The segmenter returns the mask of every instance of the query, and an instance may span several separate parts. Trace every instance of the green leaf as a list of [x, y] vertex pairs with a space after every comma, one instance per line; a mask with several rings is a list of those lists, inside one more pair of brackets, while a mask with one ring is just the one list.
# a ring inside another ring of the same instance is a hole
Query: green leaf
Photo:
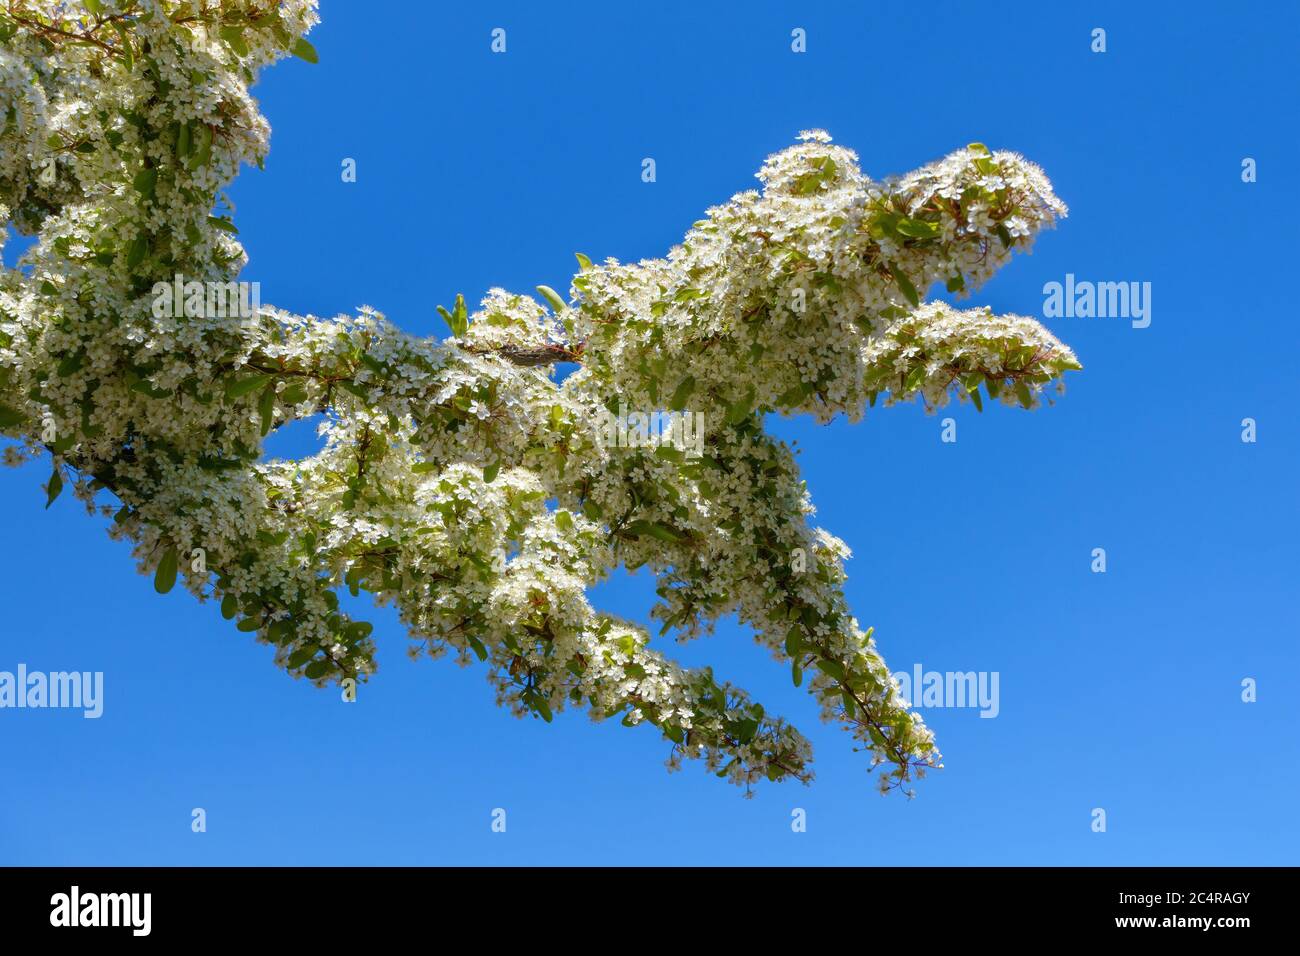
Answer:
[[177, 575], [178, 557], [177, 550], [173, 546], [165, 552], [160, 561], [155, 572], [154, 585], [156, 592], [160, 594], [167, 594], [175, 584]]
[[669, 543], [677, 543], [684, 539], [676, 530], [667, 525], [660, 522], [652, 522], [646, 531], [653, 537]]
[[201, 122], [195, 127], [190, 148], [192, 154], [184, 163], [189, 170], [194, 170], [207, 164], [210, 158], [213, 133], [212, 127], [205, 123]]
[[148, 239], [143, 235], [139, 235], [132, 242], [128, 248], [127, 258], [126, 262], [128, 269], [133, 269], [143, 261], [148, 250]]
[[308, 393], [307, 387], [300, 381], [295, 381], [288, 385], [280, 394], [280, 400], [287, 405], [296, 405], [306, 400]]
[[130, 386], [130, 390], [143, 394], [151, 398], [158, 399], [170, 398], [172, 394], [170, 391], [153, 386], [146, 378], [135, 382]]
[[454, 304], [452, 316], [453, 318], [453, 333], [458, 337], [464, 336], [468, 330], [469, 324], [467, 309], [463, 295], [458, 293]]
[[922, 383], [926, 376], [926, 367], [922, 364], [918, 364], [909, 372], [904, 381], [901, 392], [905, 394], [917, 388]]
[[645, 535], [670, 543], [677, 543], [682, 540], [680, 535], [672, 528], [662, 523], [639, 520], [628, 526], [628, 533], [638, 537]]
[[209, 224], [225, 232], [236, 235], [240, 232], [238, 229], [228, 218], [208, 216], [208, 220]]
[[538, 292], [545, 298], [550, 305], [553, 311], [558, 314], [566, 310], [567, 305], [557, 292], [548, 286], [540, 285], [536, 287]]
[[443, 319], [452, 335], [455, 336], [456, 334], [453, 315], [443, 305], [437, 305], [436, 308], [440, 315]]
[[19, 424], [25, 421], [24, 416], [16, 410], [4, 404], [0, 404], [0, 428], [8, 428]]
[[813, 383], [802, 383], [792, 387], [778, 397], [777, 402], [778, 407], [787, 408], [798, 406], [811, 394], [815, 387]]
[[485, 647], [481, 641], [473, 635], [468, 635], [467, 640], [476, 655], [480, 661], [485, 661], [488, 655]]
[[921, 239], [931, 238], [939, 234], [938, 223], [933, 223], [917, 219], [903, 218], [896, 225], [896, 230], [904, 236]]
[[98, 15], [103, 11], [102, 0], [84, 0], [85, 6], [90, 13]]
[[82, 367], [85, 355], [83, 351], [79, 351], [64, 358], [59, 364], [56, 370], [56, 374], [60, 377], [66, 377], [73, 374]]
[[1016, 382], [1015, 391], [1018, 398], [1021, 404], [1024, 408], [1030, 408], [1032, 405], [1032, 396], [1028, 387], [1024, 381], [1022, 380]]
[[845, 677], [844, 667], [840, 662], [833, 660], [822, 658], [816, 662], [816, 666], [830, 677], [838, 682], [842, 682]]
[[289, 51], [294, 55], [310, 63], [315, 64], [319, 62], [319, 58], [317, 52], [312, 44], [303, 37], [298, 37], [293, 43]]
[[906, 299], [914, 307], [919, 306], [919, 294], [909, 278], [899, 266], [891, 266], [891, 270], [894, 276], [896, 283]]
[[560, 510], [555, 512], [555, 525], [562, 531], [570, 531], [574, 527], [572, 515], [567, 510]]
[[268, 374], [258, 374], [240, 379], [232, 379], [225, 385], [225, 394], [227, 398], [232, 400], [240, 398], [252, 392], [265, 387], [272, 381], [272, 376]]
[[482, 642], [472, 635], [470, 635], [464, 639], [469, 641], [469, 646], [473, 647], [474, 656], [482, 661], [486, 661], [487, 657], [487, 649]]
[[311, 663], [305, 668], [304, 673], [307, 678], [314, 680], [324, 676], [332, 669], [333, 664], [329, 661], [318, 659]]
[[269, 432], [273, 423], [276, 396], [274, 382], [268, 384], [259, 399], [258, 407], [260, 418], [261, 435], [266, 436]]
[[145, 199], [152, 199], [155, 193], [157, 177], [157, 171], [153, 169], [143, 169], [133, 178], [133, 186]]
[[290, 668], [296, 668], [301, 666], [316, 656], [320, 648], [314, 645], [297, 649], [288, 659], [287, 663]]
[[249, 49], [241, 31], [238, 26], [230, 25], [226, 25], [221, 28], [220, 33], [221, 37], [228, 43], [237, 56], [244, 57], [248, 55]]
[[696, 383], [693, 376], [688, 376], [682, 380], [674, 391], [670, 399], [669, 405], [671, 410], [678, 411], [683, 410], [687, 401], [695, 388]]
[[483, 478], [484, 482], [489, 484], [493, 482], [498, 475], [501, 467], [499, 462], [495, 462], [486, 466], [483, 471]]
[[792, 627], [788, 633], [785, 640], [785, 649], [788, 655], [794, 658], [799, 656], [802, 647], [800, 629], [797, 627]]
[[744, 396], [727, 408], [725, 419], [728, 424], [736, 425], [741, 423], [751, 414], [756, 393], [755, 388], [751, 385]]
[[819, 172], [817, 173], [807, 173], [797, 179], [795, 183], [795, 191], [797, 195], [807, 196], [816, 193], [820, 188], [824, 180], [823, 174]]
[[59, 496], [63, 487], [63, 480], [60, 467], [56, 465], [47, 484], [47, 498], [46, 509], [48, 509]]
[[798, 687], [802, 685], [803, 673], [799, 661], [795, 660], [792, 664], [791, 676], [794, 686]]
[[548, 703], [540, 694], [536, 694], [533, 698], [534, 709], [538, 712], [544, 721], [548, 723], [552, 722], [553, 716]]
[[238, 598], [232, 593], [228, 593], [222, 597], [220, 608], [221, 615], [224, 619], [229, 620], [233, 618], [237, 612], [238, 608]]
[[856, 702], [848, 689], [842, 689], [841, 694], [841, 699], [845, 712], [850, 719], [854, 719], [856, 712]]
[[575, 253], [575, 257], [579, 264], [581, 271], [586, 271], [594, 267], [591, 259], [582, 253]]

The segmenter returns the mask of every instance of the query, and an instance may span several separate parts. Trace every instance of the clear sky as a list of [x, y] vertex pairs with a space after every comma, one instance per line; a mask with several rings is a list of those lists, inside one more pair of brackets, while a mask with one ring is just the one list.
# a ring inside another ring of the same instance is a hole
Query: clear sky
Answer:
[[[1289, 295], [1296, 264], [1295, 8], [1289, 4], [685, 3], [565, 6], [324, 0], [317, 67], [293, 59], [266, 73], [255, 91], [274, 129], [266, 171], [246, 170], [230, 192], [263, 302], [327, 316], [370, 304], [412, 333], [445, 335], [434, 308], [462, 291], [473, 303], [489, 288], [567, 287], [576, 252], [630, 260], [663, 254], [707, 207], [751, 186], [761, 161], [807, 128], [824, 127], [876, 177], [909, 170], [973, 141], [1020, 152], [1042, 165], [1072, 213], [970, 301], [1041, 317], [1046, 281], [1150, 281], [1152, 324], [1139, 330], [1122, 318], [1046, 319], [1086, 365], [1057, 406], [1036, 412], [964, 406], [927, 417], [918, 405], [874, 411], [860, 425], [772, 419], [777, 434], [798, 442], [821, 523], [851, 546], [849, 600], [894, 669], [998, 672], [1000, 711], [993, 720], [972, 709], [926, 709], [948, 766], [919, 785], [916, 800], [877, 796], [863, 758], [733, 620], [702, 642], [666, 650], [737, 682], [802, 728], [817, 748], [815, 785], [761, 785], [752, 800], [693, 765], [669, 776], [659, 734], [566, 713], [549, 726], [497, 710], [482, 671], [405, 658], [406, 639], [390, 611], [374, 613], [381, 668], [353, 706], [273, 668], [270, 653], [179, 589], [164, 598], [68, 494], [43, 512], [45, 468], [0, 469], [5, 547], [0, 549], [1, 669], [104, 671], [104, 717], [85, 721], [77, 711], [0, 710], [0, 864], [1296, 864], [1298, 853], [1297, 470], [1300, 442], [1294, 409], [1296, 322]], [[613, 579], [595, 595], [604, 608], [642, 620], [654, 594], [646, 573]], [[301, 428], [273, 448], [291, 456], [312, 446]], [[489, 51], [492, 28], [507, 30], [507, 53]], [[943, 416], [957, 420], [957, 442], [940, 442]], [[507, 833], [490, 832], [492, 809], [507, 810]], [[1242, 183], [1242, 158], [1257, 160], [1258, 182]], [[207, 810], [207, 833], [190, 832], [194, 807]], [[1090, 52], [1092, 28], [1106, 29], [1106, 53]], [[791, 809], [807, 811], [807, 833], [791, 832]], [[358, 182], [341, 182], [343, 158], [357, 160]], [[791, 52], [792, 29], [806, 29], [807, 53]], [[656, 159], [657, 182], [641, 182], [642, 158]], [[1257, 680], [1258, 702], [1242, 702], [1242, 679]], [[1240, 440], [1245, 417], [1257, 420], [1258, 442]], [[1107, 572], [1091, 572], [1093, 548], [1106, 549]], [[1107, 811], [1107, 832], [1092, 832], [1093, 808]]]

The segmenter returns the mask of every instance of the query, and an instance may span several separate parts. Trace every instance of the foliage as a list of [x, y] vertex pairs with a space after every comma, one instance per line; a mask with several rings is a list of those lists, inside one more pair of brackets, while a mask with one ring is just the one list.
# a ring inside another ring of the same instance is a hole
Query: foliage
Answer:
[[[0, 275], [0, 430], [19, 441], [5, 451], [7, 462], [51, 456], [50, 501], [68, 484], [89, 511], [107, 513], [161, 593], [177, 582], [275, 650], [278, 664], [321, 685], [373, 672], [372, 627], [339, 609], [339, 588], [397, 606], [416, 653], [484, 663], [501, 704], [548, 721], [567, 706], [658, 728], [672, 745], [671, 766], [692, 757], [734, 783], [811, 778], [811, 749], [802, 734], [708, 670], [686, 670], [651, 649], [645, 629], [592, 608], [585, 590], [619, 565], [650, 568], [659, 583], [654, 619], [687, 640], [734, 612], [869, 755], [886, 790], [939, 763], [931, 733], [901, 697], [871, 636], [851, 616], [843, 598], [845, 544], [809, 523], [813, 508], [790, 450], [762, 430], [767, 412], [857, 419], [877, 401], [995, 401], [1032, 407], [1076, 360], [1034, 320], [921, 301], [933, 282], [964, 295], [1066, 212], [1040, 171], [1018, 156], [974, 144], [904, 177], [875, 182], [860, 173], [855, 155], [816, 131], [765, 163], [760, 185], [711, 210], [665, 258], [628, 265], [580, 260], [567, 297], [540, 286], [540, 300], [493, 289], [471, 316], [460, 297], [443, 314], [454, 336], [444, 343], [404, 333], [372, 309], [327, 320], [266, 307], [251, 316], [156, 308], [158, 289], [180, 277], [213, 285], [236, 281], [246, 259], [221, 191], [244, 163], [261, 166], [270, 130], [247, 91], [260, 68], [288, 55], [317, 61], [305, 34], [317, 20], [314, 0], [26, 0], [13, 0], [0, 15], [0, 210], [7, 225], [38, 238], [19, 266]], [[697, 459], [670, 447], [608, 448], [605, 410], [635, 409], [692, 408], [704, 415], [705, 453]], [[304, 461], [259, 460], [268, 431], [324, 411], [325, 449]], [[581, 361], [578, 372], [557, 383], [551, 358]]]

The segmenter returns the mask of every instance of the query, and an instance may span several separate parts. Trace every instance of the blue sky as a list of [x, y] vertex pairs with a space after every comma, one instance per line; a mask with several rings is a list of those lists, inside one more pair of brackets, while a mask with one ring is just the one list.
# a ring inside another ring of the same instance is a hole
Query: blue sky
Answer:
[[[1293, 349], [1297, 334], [1287, 288], [1295, 263], [1294, 10], [1281, 5], [989, 4], [645, 4], [555, 12], [535, 4], [433, 5], [414, 22], [404, 2], [324, 0], [317, 67], [291, 60], [267, 73], [255, 91], [274, 129], [266, 172], [246, 171], [230, 192], [264, 302], [327, 316], [372, 304], [412, 333], [445, 335], [433, 306], [502, 287], [567, 286], [575, 251], [627, 260], [663, 254], [706, 208], [751, 185], [760, 162], [806, 128], [825, 127], [876, 177], [911, 169], [972, 141], [1019, 151], [1043, 166], [1072, 215], [973, 297], [998, 311], [1041, 314], [1044, 283], [1065, 278], [1152, 282], [1152, 325], [1138, 330], [1122, 319], [1048, 319], [1085, 365], [1057, 406], [1037, 412], [956, 407], [957, 443], [940, 442], [940, 419], [911, 406], [875, 411], [857, 426], [774, 419], [769, 427], [798, 444], [821, 522], [851, 546], [849, 599], [894, 668], [999, 672], [1000, 715], [983, 720], [974, 709], [926, 710], [948, 764], [910, 800], [876, 795], [863, 758], [734, 621], [703, 642], [667, 649], [689, 664], [709, 664], [797, 723], [817, 747], [817, 783], [759, 787], [753, 801], [694, 766], [668, 776], [659, 735], [565, 714], [549, 726], [498, 711], [482, 672], [405, 658], [405, 639], [391, 612], [374, 613], [381, 668], [353, 706], [275, 670], [269, 651], [178, 590], [164, 598], [67, 494], [45, 513], [41, 467], [0, 471], [7, 548], [0, 549], [1, 669], [104, 671], [105, 715], [95, 722], [70, 711], [0, 710], [0, 864], [1294, 864], [1297, 860], [1297, 516]], [[601, 586], [601, 606], [643, 620], [654, 591], [645, 573]], [[274, 448], [293, 455], [311, 446], [300, 430]], [[492, 28], [507, 29], [507, 54], [488, 51]], [[1107, 53], [1089, 51], [1092, 28], [1107, 29]], [[208, 833], [190, 832], [193, 807], [207, 810]], [[1242, 158], [1258, 161], [1258, 183], [1241, 182]], [[1257, 419], [1258, 442], [1240, 441], [1242, 418]], [[807, 53], [790, 52], [793, 28], [807, 30]], [[1089, 571], [1095, 547], [1107, 549], [1107, 573]], [[344, 157], [358, 161], [358, 182], [340, 181]], [[656, 159], [657, 183], [640, 181], [642, 158]], [[1245, 677], [1258, 680], [1258, 702], [1240, 701]], [[507, 833], [490, 832], [495, 807], [507, 809]], [[807, 833], [790, 831], [794, 807], [807, 811]], [[1107, 833], [1091, 832], [1096, 807], [1107, 810]]]

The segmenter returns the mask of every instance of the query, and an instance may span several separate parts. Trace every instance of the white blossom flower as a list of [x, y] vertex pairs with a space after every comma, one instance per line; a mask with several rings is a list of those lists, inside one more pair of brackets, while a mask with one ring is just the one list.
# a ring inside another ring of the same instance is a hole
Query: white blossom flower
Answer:
[[[844, 595], [848, 546], [808, 520], [816, 511], [790, 448], [762, 430], [765, 412], [858, 420], [877, 403], [993, 400], [1032, 407], [1078, 361], [1036, 320], [920, 300], [936, 281], [969, 295], [1067, 211], [1040, 170], [1015, 154], [972, 145], [909, 174], [875, 182], [821, 129], [767, 159], [756, 176], [762, 185], [711, 209], [664, 258], [629, 264], [583, 260], [567, 296], [539, 287], [540, 298], [491, 288], [474, 314], [460, 302], [446, 313], [455, 335], [444, 343], [404, 333], [368, 304], [351, 316], [299, 316], [266, 304], [242, 314], [176, 311], [176, 282], [236, 283], [246, 262], [222, 192], [241, 166], [261, 164], [270, 132], [247, 88], [259, 69], [295, 51], [310, 58], [304, 35], [317, 21], [315, 0], [278, 0], [249, 29], [243, 0], [211, 0], [180, 20], [159, 0], [139, 0], [152, 16], [105, 21], [64, 0], [27, 0], [31, 23], [0, 14], [0, 115], [0, 209], [6, 224], [38, 237], [16, 267], [0, 271], [0, 430], [21, 442], [3, 449], [5, 465], [52, 455], [51, 498], [67, 477], [90, 512], [113, 495], [111, 536], [131, 542], [139, 566], [164, 591], [176, 580], [275, 650], [278, 664], [317, 683], [367, 677], [375, 668], [371, 627], [342, 610], [340, 589], [395, 607], [412, 640], [411, 653], [484, 668], [503, 706], [547, 721], [567, 707], [657, 727], [671, 745], [670, 770], [689, 758], [748, 790], [758, 780], [812, 779], [810, 745], [798, 731], [707, 669], [686, 670], [650, 648], [647, 630], [593, 608], [586, 592], [621, 564], [653, 573], [659, 597], [651, 618], [685, 641], [734, 614], [869, 756], [887, 790], [941, 764], [932, 733], [901, 695], [871, 636], [850, 614]], [[610, 442], [610, 420], [617, 408], [698, 414], [700, 454]], [[269, 430], [320, 412], [323, 449], [301, 461], [260, 460]], [[582, 366], [560, 383], [551, 372], [561, 359]], [[201, 571], [184, 558], [200, 547], [207, 559]], [[795, 552], [807, 557], [806, 572], [791, 572]]]

